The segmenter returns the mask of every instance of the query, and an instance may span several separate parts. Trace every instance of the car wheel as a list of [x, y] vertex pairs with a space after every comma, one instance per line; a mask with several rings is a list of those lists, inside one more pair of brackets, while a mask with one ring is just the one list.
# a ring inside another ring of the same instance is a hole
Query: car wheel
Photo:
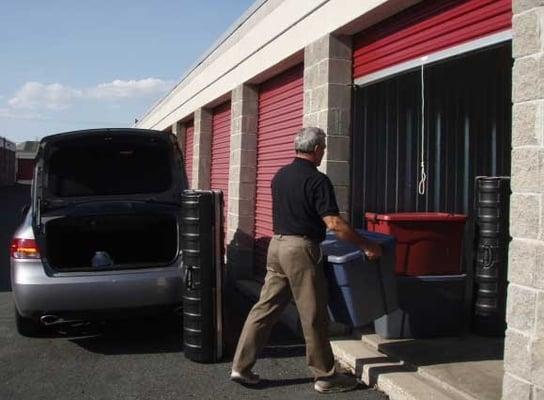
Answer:
[[15, 315], [16, 325], [17, 332], [21, 335], [27, 337], [38, 337], [43, 336], [45, 332], [45, 328], [37, 322], [30, 318], [26, 318], [20, 315], [17, 309], [14, 310]]

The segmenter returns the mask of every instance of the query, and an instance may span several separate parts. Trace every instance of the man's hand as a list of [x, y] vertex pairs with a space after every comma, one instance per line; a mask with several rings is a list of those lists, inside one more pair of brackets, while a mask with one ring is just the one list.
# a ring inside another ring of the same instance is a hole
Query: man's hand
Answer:
[[323, 220], [329, 230], [333, 231], [339, 239], [346, 240], [358, 246], [369, 260], [377, 260], [382, 254], [382, 250], [380, 245], [362, 237], [357, 234], [350, 225], [339, 216], [333, 216], [327, 216], [323, 217]]
[[382, 249], [380, 245], [375, 243], [367, 243], [361, 248], [367, 258], [372, 261], [379, 259], [382, 255]]

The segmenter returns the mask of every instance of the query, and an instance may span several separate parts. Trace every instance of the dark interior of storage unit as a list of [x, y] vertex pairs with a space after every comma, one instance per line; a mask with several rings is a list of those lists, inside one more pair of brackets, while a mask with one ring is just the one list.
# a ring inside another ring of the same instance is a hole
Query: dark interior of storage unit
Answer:
[[425, 158], [428, 181], [425, 196], [417, 193], [421, 140], [421, 69], [417, 68], [371, 84], [357, 87], [354, 92], [352, 196], [352, 220], [357, 227], [362, 227], [364, 213], [368, 211], [379, 213], [404, 212], [448, 212], [472, 215], [473, 209], [475, 177], [483, 175], [494, 176], [510, 176], [511, 140], [511, 44], [509, 42], [424, 66], [425, 96]]
[[[463, 322], [467, 324], [472, 316], [482, 319], [472, 310], [473, 304], [493, 305], [484, 316], [490, 318], [497, 329], [487, 330], [493, 335], [501, 335], [500, 319], [504, 317], [508, 240], [503, 240], [493, 274], [484, 277], [479, 269], [482, 250], [480, 234], [475, 223], [476, 206], [475, 198], [476, 178], [480, 176], [506, 177], [510, 176], [511, 148], [511, 74], [512, 68], [511, 43], [507, 42], [424, 66], [423, 70], [419, 67], [355, 89], [354, 96], [352, 186], [352, 220], [357, 227], [363, 227], [365, 211], [381, 214], [403, 212], [441, 212], [463, 214], [469, 216], [465, 226], [462, 268], [467, 277], [465, 295], [466, 316]], [[422, 147], [427, 177], [424, 194], [418, 194]], [[508, 212], [501, 212], [505, 233], [508, 237]], [[508, 211], [508, 193], [501, 206]], [[449, 279], [447, 288], [454, 289], [453, 281]], [[488, 293], [489, 286], [498, 284], [497, 288]], [[483, 289], [487, 298], [480, 298]], [[425, 139], [422, 146], [422, 126]], [[404, 310], [410, 307], [400, 304]]]

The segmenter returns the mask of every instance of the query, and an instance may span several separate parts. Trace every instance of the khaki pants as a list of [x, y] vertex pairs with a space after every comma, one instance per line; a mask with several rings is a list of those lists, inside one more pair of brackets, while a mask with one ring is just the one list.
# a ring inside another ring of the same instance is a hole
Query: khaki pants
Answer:
[[247, 372], [252, 368], [258, 355], [267, 342], [272, 328], [293, 296], [299, 313], [306, 343], [307, 362], [316, 379], [334, 375], [334, 360], [328, 336], [327, 289], [322, 263], [322, 253], [319, 245], [305, 238], [297, 236], [274, 235], [269, 245], [267, 260], [267, 272], [259, 300], [251, 310], [245, 323], [239, 340], [233, 363], [233, 369], [240, 372]]

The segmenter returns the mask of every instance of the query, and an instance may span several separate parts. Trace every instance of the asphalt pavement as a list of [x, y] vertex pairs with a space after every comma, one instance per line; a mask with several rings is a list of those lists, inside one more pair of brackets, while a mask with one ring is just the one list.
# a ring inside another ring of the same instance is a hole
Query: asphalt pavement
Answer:
[[[254, 369], [264, 380], [258, 387], [250, 389], [229, 381], [230, 358], [242, 324], [250, 304], [241, 297], [229, 296], [227, 303], [225, 340], [227, 344], [227, 355], [223, 361], [212, 364], [199, 364], [187, 360], [183, 354], [181, 318], [174, 315], [165, 317], [74, 326], [51, 332], [43, 338], [27, 338], [19, 336], [15, 329], [12, 298], [10, 290], [8, 248], [10, 239], [20, 219], [19, 210], [28, 200], [28, 187], [0, 188], [0, 400], [121, 399], [125, 400], [148, 399], [312, 399], [325, 397], [314, 391], [311, 375], [306, 365], [303, 342], [280, 326], [273, 331], [271, 342]], [[352, 392], [331, 396], [335, 399], [387, 399], [384, 394], [373, 389], [362, 388]]]

